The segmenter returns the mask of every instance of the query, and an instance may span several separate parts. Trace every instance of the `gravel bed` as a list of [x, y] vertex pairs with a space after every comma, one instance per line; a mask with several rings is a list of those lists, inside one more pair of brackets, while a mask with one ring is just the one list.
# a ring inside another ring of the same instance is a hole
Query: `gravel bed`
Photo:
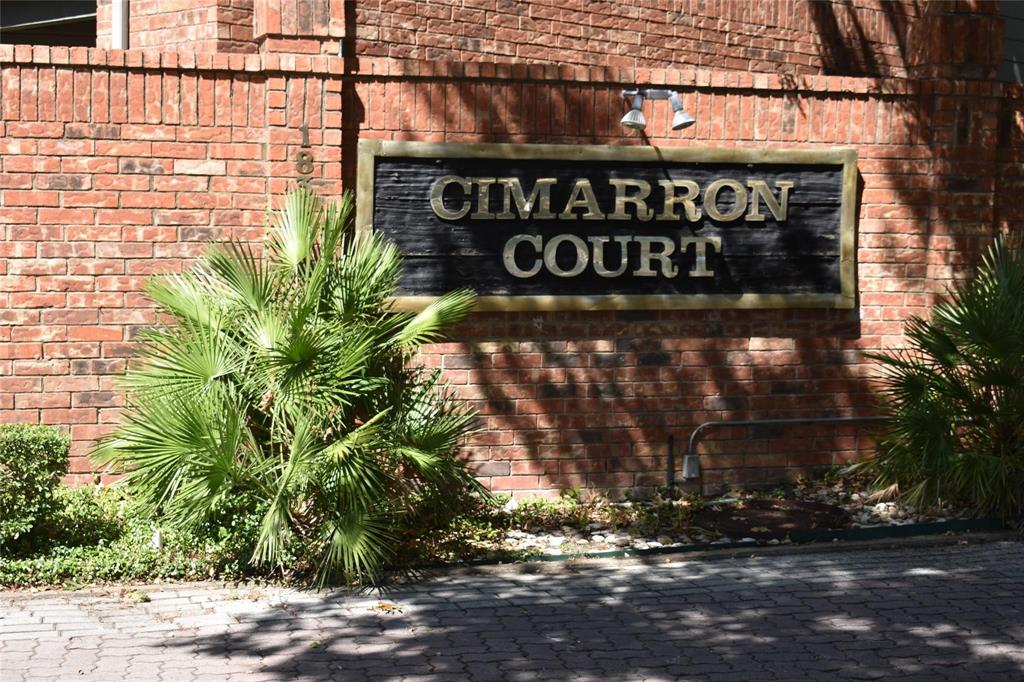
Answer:
[[[758, 540], [754, 538], [737, 538], [725, 536], [706, 529], [691, 527], [684, 532], [643, 533], [635, 524], [613, 527], [611, 523], [593, 522], [580, 529], [566, 525], [556, 529], [530, 527], [507, 530], [495, 550], [538, 556], [568, 555], [610, 551], [646, 550], [667, 547], [679, 547], [697, 544], [722, 545], [740, 543], [755, 545], [774, 545], [791, 543], [789, 539]], [[822, 502], [842, 507], [850, 514], [852, 528], [883, 527], [973, 518], [969, 510], [945, 507], [922, 513], [899, 501], [872, 501], [868, 493], [840, 485], [801, 485], [785, 494], [786, 499]], [[653, 507], [652, 503], [636, 502], [608, 503], [610, 507], [618, 507], [619, 516], [627, 516], [631, 511], [642, 512], [644, 507]], [[704, 504], [734, 504], [763, 494], [753, 492], [706, 500]], [[692, 503], [686, 500], [660, 503], [684, 506]], [[505, 509], [512, 511], [517, 503], [512, 500]]]

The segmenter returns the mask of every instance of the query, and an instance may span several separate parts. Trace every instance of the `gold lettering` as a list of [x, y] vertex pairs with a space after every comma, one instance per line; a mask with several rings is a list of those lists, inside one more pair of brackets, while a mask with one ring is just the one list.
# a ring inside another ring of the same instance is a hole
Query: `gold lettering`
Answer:
[[[614, 212], [608, 216], [608, 220], [628, 220], [632, 217], [626, 213], [625, 208], [627, 204], [632, 204], [635, 208], [636, 218], [641, 221], [650, 221], [654, 213], [647, 205], [645, 201], [650, 194], [651, 186], [648, 182], [637, 179], [610, 179], [608, 183], [615, 188], [615, 203]], [[626, 193], [627, 188], [633, 188], [637, 190], [636, 194], [628, 197]]]
[[[658, 274], [651, 267], [651, 261], [656, 259], [659, 263], [660, 274], [664, 277], [677, 277], [679, 268], [671, 261], [670, 256], [675, 251], [676, 245], [670, 238], [661, 236], [638, 236], [633, 239], [640, 244], [640, 255], [639, 266], [633, 274], [638, 277], [653, 277]], [[657, 252], [653, 252], [651, 247], [656, 244], [662, 248]]]
[[472, 179], [477, 186], [477, 208], [470, 216], [471, 220], [488, 219], [494, 219], [496, 214], [489, 212], [490, 204], [490, 187], [497, 182], [496, 178], [490, 177], [481, 177]]
[[[516, 278], [528, 278], [537, 275], [542, 266], [540, 256], [542, 245], [542, 237], [538, 235], [519, 234], [512, 237], [506, 242], [503, 251], [503, 263], [507, 272]], [[517, 246], [524, 242], [533, 246], [535, 253], [535, 263], [526, 270], [521, 269], [516, 262], [515, 254]]]
[[680, 241], [680, 250], [684, 252], [688, 251], [690, 245], [695, 245], [695, 262], [694, 266], [688, 273], [688, 277], [714, 277], [714, 272], [707, 268], [707, 254], [706, 249], [708, 245], [711, 245], [717, 254], [721, 252], [721, 239], [718, 237], [683, 237]]
[[512, 220], [516, 218], [511, 209], [514, 202], [519, 218], [526, 219], [532, 217], [539, 219], [555, 219], [555, 214], [550, 211], [551, 188], [558, 181], [554, 178], [537, 178], [528, 198], [524, 193], [520, 179], [516, 177], [497, 178], [497, 182], [503, 186], [503, 210], [494, 217], [499, 220]]
[[557, 217], [563, 220], [578, 220], [577, 216], [573, 211], [578, 208], [586, 208], [582, 216], [582, 220], [603, 220], [607, 217], [601, 211], [589, 179], [585, 178], [577, 178], [563, 211]]
[[[720, 178], [710, 183], [705, 190], [703, 205], [704, 209], [708, 216], [714, 220], [728, 222], [741, 217], [747, 206], [748, 201], [745, 187], [736, 180], [728, 178]], [[726, 213], [722, 213], [718, 208], [717, 201], [719, 192], [726, 188], [731, 189], [735, 195], [735, 202], [733, 208]]]
[[[681, 217], [676, 213], [675, 205], [683, 205], [685, 218], [688, 222], [698, 222], [702, 216], [702, 210], [693, 202], [699, 195], [699, 187], [697, 183], [691, 180], [671, 180], [663, 179], [658, 181], [664, 192], [664, 202], [662, 212], [655, 218], [660, 221], [668, 221], [677, 220]], [[676, 189], [684, 189], [685, 193], [679, 196], [675, 194]]]
[[[433, 212], [440, 218], [447, 220], [457, 220], [462, 218], [470, 211], [470, 204], [467, 197], [471, 190], [472, 184], [470, 180], [459, 176], [448, 175], [439, 178], [432, 184], [429, 199]], [[452, 184], [460, 186], [463, 191], [463, 205], [458, 209], [453, 211], [446, 208], [444, 204], [443, 197], [446, 187]]]
[[[600, 236], [591, 236], [586, 239], [591, 243], [593, 250], [593, 255], [592, 259], [594, 271], [601, 277], [609, 278], [621, 276], [625, 271], [628, 265], [627, 245], [633, 240], [628, 236], [618, 236], [614, 237]], [[620, 260], [617, 269], [613, 271], [608, 269], [605, 265], [604, 258], [604, 245], [610, 241], [614, 241], [620, 245]]]
[[[585, 242], [577, 236], [570, 234], [562, 234], [554, 237], [545, 245], [543, 253], [544, 264], [547, 270], [558, 277], [575, 277], [582, 273], [586, 268], [589, 262], [589, 256]], [[566, 241], [574, 247], [576, 254], [576, 262], [572, 267], [566, 270], [561, 268], [556, 261], [557, 248]]]
[[759, 199], [763, 199], [766, 206], [777, 222], [785, 222], [788, 217], [788, 206], [789, 190], [794, 187], [794, 181], [777, 181], [775, 185], [779, 193], [778, 199], [774, 196], [766, 182], [762, 180], [748, 180], [747, 184], [751, 191], [750, 196], [750, 211], [746, 217], [749, 222], [764, 222], [766, 218], [760, 211]]

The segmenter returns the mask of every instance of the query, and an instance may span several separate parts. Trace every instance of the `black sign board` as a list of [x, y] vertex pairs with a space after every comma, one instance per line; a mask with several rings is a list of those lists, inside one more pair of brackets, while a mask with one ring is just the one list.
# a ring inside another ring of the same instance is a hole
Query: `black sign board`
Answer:
[[407, 308], [421, 307], [433, 297], [455, 288], [470, 287], [480, 295], [480, 308], [512, 310], [550, 309], [852, 307], [855, 297], [853, 215], [857, 159], [853, 150], [764, 150], [485, 144], [475, 145], [362, 141], [357, 215], [361, 228], [378, 230], [397, 243], [407, 260], [398, 303]]

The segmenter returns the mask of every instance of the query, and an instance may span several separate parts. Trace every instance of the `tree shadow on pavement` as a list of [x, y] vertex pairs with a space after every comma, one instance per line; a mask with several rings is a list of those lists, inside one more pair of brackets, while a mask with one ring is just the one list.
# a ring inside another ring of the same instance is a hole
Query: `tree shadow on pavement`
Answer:
[[444, 576], [376, 598], [346, 594], [305, 595], [296, 603], [256, 616], [225, 633], [163, 646], [192, 647], [201, 658], [240, 654], [261, 657], [255, 672], [273, 679], [472, 679], [715, 680], [876, 679], [967, 680], [1019, 679], [1024, 673], [1024, 589], [1014, 577], [1013, 563], [1024, 561], [1024, 546], [1013, 542], [983, 545], [819, 555], [790, 555], [710, 561], [627, 563], [595, 568], [563, 563], [556, 571], [498, 571]]

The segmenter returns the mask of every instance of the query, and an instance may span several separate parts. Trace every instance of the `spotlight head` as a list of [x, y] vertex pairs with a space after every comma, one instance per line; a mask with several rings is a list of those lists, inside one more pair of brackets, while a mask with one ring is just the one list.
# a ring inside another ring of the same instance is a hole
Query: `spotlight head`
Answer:
[[671, 126], [672, 130], [681, 130], [692, 126], [695, 122], [695, 118], [686, 112], [684, 111], [678, 111], [674, 113]]
[[632, 109], [624, 115], [621, 120], [621, 124], [626, 127], [639, 130], [643, 130], [646, 125], [645, 117], [641, 111]]
[[646, 123], [642, 110], [644, 95], [638, 92], [632, 95], [632, 108], [621, 118], [621, 124], [626, 127], [639, 130], [644, 130]]
[[695, 118], [684, 111], [682, 103], [678, 93], [672, 92], [669, 98], [671, 104], [674, 112], [671, 126], [672, 130], [681, 130], [691, 126], [695, 123]]

